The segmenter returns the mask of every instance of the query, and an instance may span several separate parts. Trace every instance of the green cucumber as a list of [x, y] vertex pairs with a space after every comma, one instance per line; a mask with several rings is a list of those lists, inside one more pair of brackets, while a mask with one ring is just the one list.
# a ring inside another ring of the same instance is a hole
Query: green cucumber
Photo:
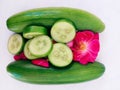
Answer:
[[28, 26], [28, 28], [27, 26], [23, 32], [23, 37], [29, 39], [33, 38], [39, 35], [46, 35], [48, 33], [46, 28], [42, 26]]
[[25, 61], [19, 60], [21, 61], [15, 61], [11, 63], [7, 66], [7, 71], [9, 74], [11, 76], [16, 79], [21, 81], [30, 83], [45, 84], [57, 84], [70, 83], [74, 83], [87, 81], [95, 79], [99, 77], [104, 73], [105, 69], [104, 65], [98, 62], [92, 63], [90, 63], [86, 65], [82, 65], [76, 62], [72, 63], [71, 66], [67, 67], [60, 69], [62, 68], [55, 68], [51, 66], [50, 68], [46, 68], [33, 65], [30, 61]]
[[57, 43], [53, 45], [53, 48], [48, 57], [50, 62], [52, 62], [50, 63], [57, 67], [63, 67], [67, 66], [72, 62], [73, 56], [71, 49], [66, 45], [61, 43]]
[[24, 49], [24, 53], [27, 58], [27, 59], [31, 60], [39, 58], [31, 54], [30, 50], [29, 49], [29, 44], [31, 41], [32, 40], [28, 40], [25, 45]]
[[55, 22], [60, 19], [65, 19], [69, 20], [74, 23], [74, 24], [76, 28], [76, 30], [84, 30], [88, 29], [93, 31], [96, 32], [102, 32], [104, 30], [105, 26], [104, 24], [99, 18], [92, 14], [86, 11], [78, 9], [73, 8], [61, 7], [50, 7], [46, 8], [41, 8], [37, 9], [29, 10], [22, 12], [19, 13], [14, 15], [9, 18], [8, 17], [7, 24], [8, 29], [14, 32], [20, 33], [24, 31], [24, 28], [30, 25], [41, 25], [46, 27], [50, 29]]
[[32, 39], [30, 43], [29, 44], [29, 50], [31, 53], [32, 54], [37, 57], [42, 58], [40, 57], [45, 57], [50, 53], [52, 46], [52, 40], [50, 39], [51, 38], [46, 35], [41, 35], [39, 36], [38, 36]]
[[8, 50], [11, 54], [19, 54], [22, 50], [24, 45], [24, 41], [23, 37], [19, 34], [15, 34], [11, 35], [8, 41], [8, 46], [7, 44]]
[[56, 22], [55, 23], [52, 27], [51, 30], [51, 35], [52, 37], [56, 42], [67, 43], [73, 40], [75, 36], [76, 32], [76, 30], [73, 24], [71, 24], [73, 23], [67, 20], [61, 19], [63, 20], [59, 20]]

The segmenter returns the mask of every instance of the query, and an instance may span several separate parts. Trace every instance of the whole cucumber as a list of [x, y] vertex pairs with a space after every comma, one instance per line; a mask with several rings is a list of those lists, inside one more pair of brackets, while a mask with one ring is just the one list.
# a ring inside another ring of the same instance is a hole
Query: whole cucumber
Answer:
[[92, 14], [86, 11], [78, 9], [73, 8], [61, 7], [50, 7], [46, 8], [42, 8], [34, 9], [22, 12], [19, 13], [14, 15], [9, 18], [8, 18], [7, 22], [7, 26], [11, 31], [19, 33], [23, 32], [23, 31], [26, 26], [33, 25], [41, 25], [47, 27], [48, 29], [51, 28], [51, 27], [57, 20], [62, 19], [66, 19], [71, 20], [74, 24], [76, 28], [76, 30], [83, 30], [87, 29], [91, 30], [95, 32], [102, 32], [104, 30], [105, 26], [104, 24], [99, 18]]
[[19, 61], [15, 61], [11, 63], [7, 66], [7, 70], [13, 78], [14, 78], [21, 81], [30, 83], [45, 84], [55, 84], [72, 83], [81, 82], [95, 79], [99, 77], [104, 73], [105, 69], [104, 65], [98, 62], [93, 63], [95, 64], [90, 63], [87, 65], [82, 65], [78, 63], [75, 62], [73, 63], [69, 66], [65, 68], [54, 68], [56, 67], [45, 68], [37, 66], [31, 64], [31, 62], [26, 60], [27, 61], [22, 61], [23, 60]]

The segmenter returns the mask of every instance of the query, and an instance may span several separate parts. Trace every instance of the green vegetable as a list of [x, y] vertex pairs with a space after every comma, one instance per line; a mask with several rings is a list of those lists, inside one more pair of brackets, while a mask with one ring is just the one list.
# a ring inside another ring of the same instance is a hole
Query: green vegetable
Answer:
[[53, 48], [48, 57], [50, 62], [55, 66], [58, 67], [63, 67], [67, 66], [71, 63], [73, 59], [73, 55], [71, 49], [66, 45], [61, 43], [57, 43], [53, 45]]
[[68, 66], [69, 67], [61, 68], [54, 68], [56, 67], [45, 68], [37, 66], [31, 64], [31, 62], [26, 60], [27, 61], [23, 61], [21, 60], [19, 61], [15, 61], [11, 63], [7, 66], [7, 70], [12, 77], [16, 79], [21, 81], [30, 83], [45, 84], [55, 84], [70, 83], [81, 82], [95, 79], [99, 77], [104, 73], [105, 69], [104, 65], [98, 62], [92, 63], [94, 64], [90, 63], [87, 65], [82, 65], [78, 63], [75, 62]]
[[39, 58], [40, 57], [37, 57], [31, 54], [30, 50], [29, 49], [29, 44], [31, 41], [32, 40], [28, 40], [25, 45], [24, 48], [24, 53], [27, 58], [27, 59], [31, 60]]
[[46, 28], [42, 26], [29, 26], [28, 28], [27, 26], [23, 32], [23, 37], [29, 39], [33, 38], [39, 35], [46, 35], [48, 33]]
[[67, 43], [71, 41], [72, 41], [75, 36], [76, 32], [74, 25], [72, 24], [73, 23], [67, 20], [62, 20], [64, 19], [60, 20], [59, 20], [56, 22], [55, 23], [52, 27], [51, 30], [51, 35], [53, 39], [57, 42], [63, 43]]
[[51, 37], [49, 37], [46, 35], [41, 35], [36, 37], [31, 40], [28, 47], [31, 54], [37, 57], [41, 58], [42, 57], [46, 57], [50, 52], [52, 48], [52, 42], [50, 38]]
[[8, 41], [8, 46], [7, 44], [8, 50], [11, 54], [19, 54], [23, 49], [24, 44], [24, 40], [22, 36], [19, 34], [15, 34], [11, 35]]
[[60, 19], [66, 19], [72, 21], [76, 28], [76, 30], [83, 30], [87, 29], [91, 30], [95, 32], [101, 32], [103, 31], [105, 27], [104, 24], [99, 18], [92, 14], [83, 10], [71, 8], [61, 7], [50, 7], [48, 8], [42, 8], [30, 10], [19, 13], [10, 17], [7, 21], [7, 25], [8, 29], [9, 29], [14, 32], [21, 33], [19, 32], [23, 32], [23, 31], [26, 26], [33, 25], [41, 25], [46, 27], [50, 29], [55, 22]]

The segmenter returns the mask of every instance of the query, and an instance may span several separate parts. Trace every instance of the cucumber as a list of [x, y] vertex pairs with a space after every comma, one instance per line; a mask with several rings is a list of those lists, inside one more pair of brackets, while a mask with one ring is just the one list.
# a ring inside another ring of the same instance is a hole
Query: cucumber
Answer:
[[52, 40], [50, 39], [51, 38], [46, 35], [41, 35], [39, 36], [38, 36], [32, 39], [30, 43], [29, 44], [29, 49], [31, 53], [32, 54], [37, 57], [41, 58], [42, 57], [46, 57], [48, 55], [52, 48]]
[[73, 23], [67, 20], [62, 19], [64, 20], [59, 20], [52, 26], [51, 31], [51, 35], [52, 37], [56, 42], [67, 43], [73, 40], [75, 36], [76, 32], [76, 30], [73, 24], [71, 24]]
[[15, 34], [11, 35], [8, 41], [8, 46], [7, 44], [8, 50], [11, 54], [19, 54], [22, 50], [24, 45], [24, 41], [23, 37], [19, 34]]
[[33, 65], [30, 61], [25, 61], [19, 60], [21, 61], [15, 61], [11, 63], [7, 66], [7, 71], [9, 74], [11, 76], [16, 79], [21, 81], [30, 83], [45, 84], [57, 84], [70, 83], [74, 83], [87, 81], [95, 79], [99, 77], [104, 73], [105, 69], [104, 65], [102, 63], [96, 62], [92, 64], [93, 63], [90, 63], [86, 65], [82, 65], [76, 62], [73, 62], [69, 67], [61, 68], [63, 69], [59, 68], [55, 68], [51, 66], [50, 68], [46, 68]]
[[73, 56], [71, 49], [64, 44], [60, 43], [57, 43], [53, 45], [53, 48], [48, 57], [50, 62], [52, 62], [50, 63], [57, 67], [63, 67], [67, 66], [72, 62]]
[[30, 39], [35, 37], [39, 35], [46, 35], [47, 33], [47, 29], [45, 27], [41, 26], [28, 26], [28, 28], [27, 26], [23, 32], [23, 37], [27, 39]]
[[29, 49], [29, 44], [31, 41], [32, 40], [28, 40], [25, 45], [24, 49], [24, 53], [27, 58], [27, 59], [31, 60], [39, 58], [31, 54], [30, 50]]
[[24, 31], [24, 28], [30, 25], [41, 25], [47, 27], [49, 30], [55, 22], [60, 19], [65, 19], [69, 20], [74, 23], [74, 24], [76, 28], [76, 30], [91, 30], [95, 32], [102, 32], [104, 30], [105, 26], [104, 24], [99, 18], [92, 14], [86, 11], [78, 9], [73, 8], [61, 7], [50, 7], [46, 8], [41, 8], [30, 10], [29, 10], [22, 12], [19, 13], [14, 15], [7, 19], [7, 25], [8, 29], [14, 32], [20, 33]]

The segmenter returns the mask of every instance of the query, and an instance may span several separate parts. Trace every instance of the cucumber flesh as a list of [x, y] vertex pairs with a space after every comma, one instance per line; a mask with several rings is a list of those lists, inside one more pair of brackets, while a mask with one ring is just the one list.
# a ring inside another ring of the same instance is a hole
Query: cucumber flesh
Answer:
[[28, 28], [27, 26], [23, 32], [23, 37], [29, 39], [33, 38], [39, 35], [46, 35], [48, 33], [46, 28], [42, 26], [28, 26]]
[[50, 63], [57, 67], [63, 67], [67, 66], [72, 62], [73, 56], [72, 52], [69, 47], [68, 48], [65, 44], [59, 43], [57, 43], [53, 45], [53, 48], [51, 52], [48, 57], [50, 62], [52, 62]]
[[22, 50], [24, 45], [24, 41], [22, 36], [19, 34], [14, 34], [11, 36], [10, 37], [8, 41], [8, 51], [12, 54], [19, 54]]
[[74, 39], [76, 31], [76, 30], [73, 24], [71, 24], [73, 23], [67, 20], [62, 19], [62, 20], [57, 21], [52, 27], [51, 31], [51, 35], [53, 39], [57, 42], [65, 43], [69, 42]]
[[32, 54], [36, 56], [41, 58], [42, 57], [46, 57], [49, 53], [51, 50], [52, 46], [52, 42], [50, 38], [48, 36], [44, 35], [39, 35], [41, 36], [38, 36], [32, 39], [29, 45], [29, 49], [31, 53]]
[[28, 46], [29, 48], [29, 42], [30, 44], [31, 40], [28, 40], [25, 45], [24, 49], [24, 53], [27, 58], [27, 59], [31, 60], [39, 58], [31, 54], [31, 51], [30, 53]]

